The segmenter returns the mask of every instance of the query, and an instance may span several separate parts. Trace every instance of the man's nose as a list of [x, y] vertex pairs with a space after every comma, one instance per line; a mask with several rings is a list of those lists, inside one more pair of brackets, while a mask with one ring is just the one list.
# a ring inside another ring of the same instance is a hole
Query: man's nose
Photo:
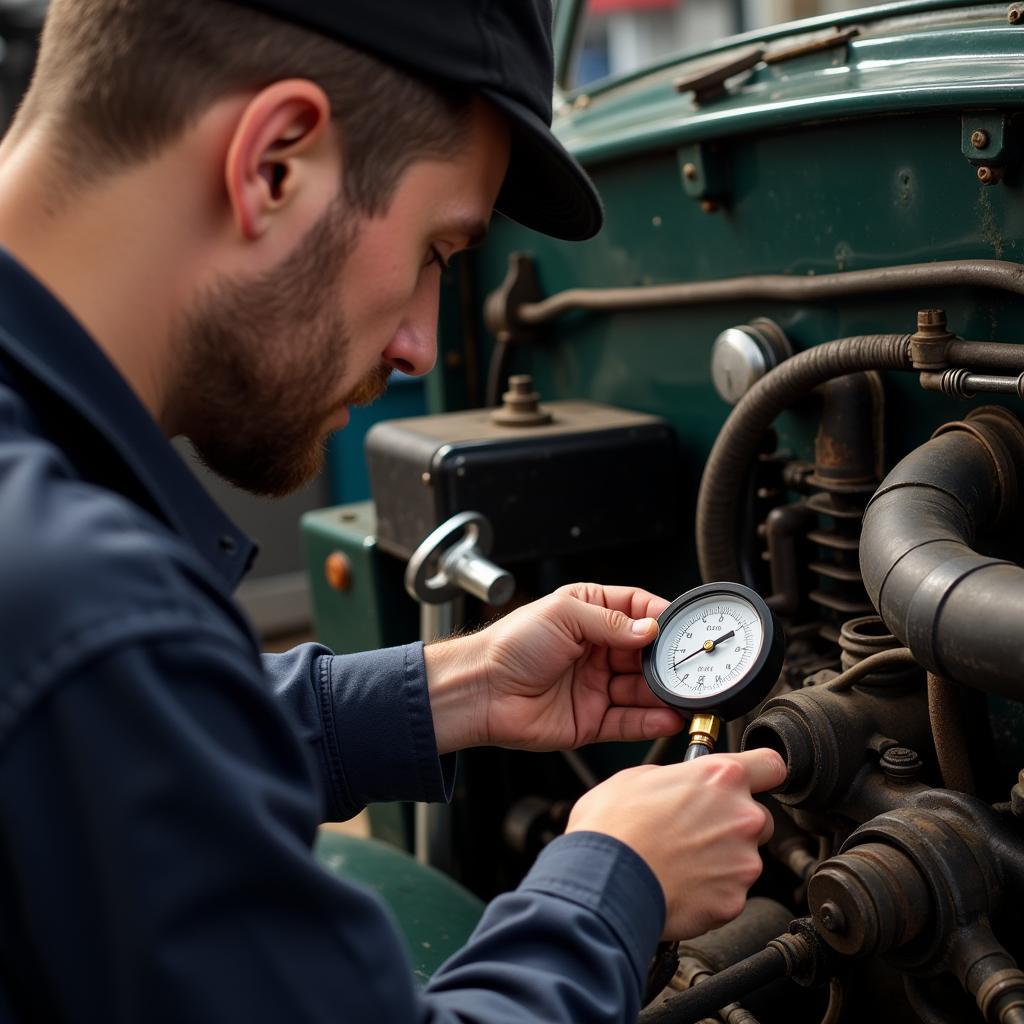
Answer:
[[383, 353], [383, 360], [392, 368], [413, 376], [424, 375], [434, 367], [437, 354], [437, 330], [439, 299], [439, 284], [435, 279], [425, 283], [417, 291], [402, 323]]

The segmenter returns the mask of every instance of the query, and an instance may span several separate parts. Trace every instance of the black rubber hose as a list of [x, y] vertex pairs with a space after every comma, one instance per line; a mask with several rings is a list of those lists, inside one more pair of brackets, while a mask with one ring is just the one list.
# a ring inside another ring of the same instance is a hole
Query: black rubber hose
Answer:
[[787, 963], [781, 952], [770, 946], [756, 954], [700, 982], [694, 986], [642, 1012], [637, 1024], [692, 1024], [706, 1017], [715, 1016], [719, 1008], [729, 1005], [787, 974]]
[[1006, 409], [982, 408], [973, 411], [963, 423], [952, 424], [901, 461], [885, 479], [865, 511], [860, 547], [860, 565], [867, 593], [888, 627], [932, 673], [982, 691], [1018, 699], [1024, 699], [1024, 569], [1009, 561], [980, 554], [974, 548], [976, 534], [1003, 523], [1013, 523], [1020, 482], [1024, 481], [1024, 428]]
[[872, 370], [911, 369], [910, 335], [873, 335], [852, 337], [825, 343], [791, 357], [767, 374], [737, 403], [714, 443], [702, 477], [696, 508], [696, 544], [701, 575], [705, 581], [741, 581], [741, 572], [737, 557], [739, 516], [745, 485], [765, 432], [779, 414], [815, 388], [832, 379], [852, 373]]

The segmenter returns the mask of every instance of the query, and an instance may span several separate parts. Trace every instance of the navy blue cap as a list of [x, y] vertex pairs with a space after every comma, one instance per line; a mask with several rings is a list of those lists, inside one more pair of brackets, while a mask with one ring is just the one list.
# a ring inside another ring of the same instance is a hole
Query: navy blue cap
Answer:
[[554, 70], [551, 39], [552, 21], [551, 0], [265, 0], [235, 0], [246, 5], [321, 32], [394, 63], [448, 82], [463, 85], [487, 98], [507, 116], [512, 132], [512, 149], [509, 171], [497, 201], [496, 210], [521, 224], [557, 238], [582, 241], [598, 233], [603, 221], [601, 202], [587, 174], [551, 133]]

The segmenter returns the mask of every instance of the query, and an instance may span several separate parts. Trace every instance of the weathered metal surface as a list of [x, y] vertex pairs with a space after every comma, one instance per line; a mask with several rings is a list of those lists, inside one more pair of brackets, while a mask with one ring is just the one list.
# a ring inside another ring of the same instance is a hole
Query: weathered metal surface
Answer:
[[672, 429], [660, 418], [591, 402], [565, 401], [544, 402], [552, 421], [537, 425], [499, 425], [486, 410], [395, 420], [375, 425], [367, 436], [366, 451], [376, 501], [378, 542], [383, 550], [401, 559], [410, 557], [424, 539], [454, 514], [473, 510], [491, 521], [495, 540], [492, 558], [502, 564], [618, 547], [633, 539], [622, 527], [631, 516], [643, 518], [646, 539], [667, 541], [677, 535], [672, 510], [676, 493], [677, 442]]
[[[336, 653], [351, 653], [416, 640], [418, 625], [418, 606], [404, 593], [403, 578], [404, 564], [384, 556], [376, 545], [376, 519], [372, 502], [362, 502], [310, 512], [303, 519], [302, 530], [313, 600], [316, 636]], [[331, 570], [340, 557], [347, 563], [346, 585], [338, 588], [336, 576]]]
[[[747, 44], [740, 36], [726, 49], [705, 50], [682, 62], [607, 87], [587, 86], [590, 101], [582, 111], [569, 105], [556, 125], [562, 139], [587, 162], [609, 161], [636, 151], [833, 120], [919, 110], [946, 110], [957, 106], [978, 109], [1019, 106], [1024, 90], [1019, 34], [1006, 23], [1005, 13], [985, 4], [946, 5], [942, 14], [921, 13], [916, 17], [865, 19], [860, 11], [861, 34], [840, 50], [824, 50], [791, 63], [762, 63], [731, 89], [704, 106], [678, 93], [674, 83], [692, 67], [696, 73], [709, 68], [711, 52], [720, 63], [732, 52], [745, 55]], [[962, 168], [975, 180], [972, 168]]]
[[784, 756], [789, 772], [787, 780], [774, 795], [776, 800], [789, 806], [824, 811], [836, 808], [863, 779], [863, 769], [872, 767], [887, 747], [903, 746], [919, 751], [930, 751], [931, 745], [927, 711], [921, 698], [920, 676], [916, 685], [887, 684], [876, 687], [862, 683], [848, 689], [818, 686], [770, 698], [744, 733], [742, 748], [770, 747]]

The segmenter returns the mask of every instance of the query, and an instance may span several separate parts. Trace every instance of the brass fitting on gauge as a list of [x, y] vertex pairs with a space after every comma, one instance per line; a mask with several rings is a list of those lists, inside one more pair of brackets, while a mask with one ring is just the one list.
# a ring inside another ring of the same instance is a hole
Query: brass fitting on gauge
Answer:
[[689, 729], [690, 744], [701, 744], [713, 750], [718, 738], [720, 727], [720, 719], [713, 714], [699, 713], [692, 717]]

